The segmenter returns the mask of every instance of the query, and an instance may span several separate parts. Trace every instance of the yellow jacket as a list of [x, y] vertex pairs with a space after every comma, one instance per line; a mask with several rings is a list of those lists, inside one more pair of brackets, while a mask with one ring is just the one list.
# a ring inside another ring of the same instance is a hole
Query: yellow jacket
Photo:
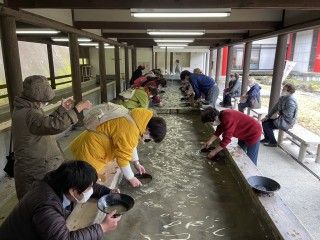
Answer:
[[130, 165], [129, 163], [132, 159], [133, 150], [138, 144], [140, 138], [146, 130], [147, 125], [154, 113], [150, 110], [139, 108], [131, 110], [131, 116], [135, 123], [131, 122], [124, 117], [110, 120], [102, 124], [97, 127], [97, 132], [89, 131], [85, 131], [72, 141], [70, 148], [73, 155], [74, 159], [87, 161], [89, 163], [96, 169], [98, 173], [102, 171], [108, 162], [116, 160], [119, 167], [126, 167]]

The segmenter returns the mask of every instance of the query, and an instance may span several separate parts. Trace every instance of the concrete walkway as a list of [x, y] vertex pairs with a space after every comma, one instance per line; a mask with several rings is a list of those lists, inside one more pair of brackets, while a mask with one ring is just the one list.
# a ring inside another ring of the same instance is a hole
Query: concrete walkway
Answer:
[[[265, 176], [273, 178], [280, 183], [281, 187], [279, 192], [282, 198], [293, 212], [307, 229], [314, 239], [320, 239], [320, 230], [319, 226], [320, 222], [320, 181], [298, 163], [288, 154], [279, 148], [268, 148], [261, 145], [259, 154], [258, 167]], [[320, 164], [312, 163], [306, 163], [306, 165], [314, 170], [320, 169]]]

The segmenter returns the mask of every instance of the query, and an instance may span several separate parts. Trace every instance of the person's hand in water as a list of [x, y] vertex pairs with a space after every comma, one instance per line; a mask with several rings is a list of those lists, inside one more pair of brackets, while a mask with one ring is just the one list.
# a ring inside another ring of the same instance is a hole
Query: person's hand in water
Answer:
[[116, 211], [115, 209], [114, 211], [106, 215], [106, 217], [105, 217], [100, 225], [102, 229], [103, 232], [106, 233], [110, 232], [116, 229], [121, 218], [121, 216], [117, 216]]
[[218, 146], [218, 147], [211, 151], [210, 152], [207, 156], [207, 158], [211, 160], [213, 158], [223, 149], [221, 146]]
[[143, 174], [146, 173], [145, 169], [137, 160], [135, 163], [134, 161], [134, 165], [136, 169], [139, 173], [139, 174]]
[[142, 183], [135, 177], [129, 180], [129, 181], [131, 185], [131, 186], [135, 187], [139, 187], [142, 186]]

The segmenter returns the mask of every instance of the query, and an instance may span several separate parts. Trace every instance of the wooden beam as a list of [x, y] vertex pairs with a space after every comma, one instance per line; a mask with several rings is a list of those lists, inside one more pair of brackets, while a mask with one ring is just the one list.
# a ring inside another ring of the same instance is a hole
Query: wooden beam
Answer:
[[242, 80], [241, 95], [244, 95], [247, 91], [248, 86], [249, 82], [250, 64], [251, 54], [252, 46], [252, 42], [247, 42], [245, 45], [244, 53], [243, 58], [243, 69]]
[[173, 52], [170, 52], [170, 75], [173, 71]]
[[164, 29], [177, 30], [181, 29], [196, 30], [202, 29], [207, 30], [246, 30], [250, 29], [255, 30], [274, 30], [280, 26], [281, 22], [266, 21], [246, 22], [117, 22], [95, 21], [75, 21], [75, 27], [85, 29], [99, 28], [104, 29], [134, 29], [138, 30], [155, 29]]
[[[193, 38], [198, 40], [207, 39], [240, 39], [244, 38], [247, 34], [237, 33], [205, 33], [204, 35], [200, 36], [167, 36], [157, 37], [160, 38], [167, 38], [165, 39], [172, 38]], [[118, 38], [118, 42], [120, 38], [122, 40], [124, 41], [128, 39], [154, 39], [155, 37], [150, 35], [146, 33], [116, 33], [118, 32], [106, 33], [107, 32], [103, 33], [103, 37], [108, 38]]]
[[106, 68], [105, 51], [104, 44], [103, 42], [99, 42], [99, 63], [100, 81], [101, 101], [103, 104], [103, 102], [107, 102], [107, 92], [106, 77], [107, 79], [106, 72]]
[[118, 46], [115, 46], [114, 51], [115, 70], [116, 90], [116, 97], [118, 98], [121, 91], [121, 87], [120, 72], [120, 53], [119, 55], [120, 50]]
[[274, 31], [269, 31], [269, 32], [251, 36], [239, 41], [235, 41], [225, 42], [224, 44], [220, 44], [219, 47], [221, 47], [229, 45], [235, 45], [240, 44], [246, 42], [255, 41], [267, 38], [276, 37], [276, 36], [290, 33], [294, 33], [300, 31], [310, 30], [312, 29], [319, 28], [320, 26], [320, 18], [318, 19], [317, 19], [296, 24]]
[[[69, 37], [69, 43], [70, 61], [71, 67], [72, 87], [73, 97], [75, 101], [75, 103], [82, 101], [81, 79], [80, 69], [79, 58], [79, 48], [77, 38], [79, 37], [75, 34], [70, 32]], [[83, 123], [83, 112], [81, 112], [78, 117], [79, 119], [78, 125], [82, 125]]]
[[165, 67], [164, 65], [165, 70], [164, 74], [167, 74], [167, 64], [168, 50], [166, 46], [165, 51]]
[[158, 69], [158, 52], [155, 52], [155, 69]]
[[[95, 41], [102, 41], [106, 43], [108, 43], [112, 45], [122, 46], [126, 46], [125, 44], [121, 44], [116, 41], [109, 39], [107, 39], [89, 32], [77, 29], [73, 27], [54, 20], [50, 19], [28, 12], [20, 10], [18, 11], [6, 7], [2, 7], [0, 13], [0, 15], [5, 16], [9, 16], [13, 17], [18, 21], [24, 23], [30, 24], [39, 27], [50, 28], [67, 33], [71, 33], [76, 34], [82, 37], [87, 37], [92, 39]], [[95, 26], [94, 29], [96, 28]]]
[[288, 34], [283, 34], [285, 35], [279, 35], [277, 40], [277, 44], [275, 58], [273, 72], [273, 76], [272, 81], [270, 98], [269, 107], [269, 112], [272, 108], [277, 102], [280, 96], [280, 94], [282, 82], [283, 73], [285, 68], [285, 60], [287, 48], [287, 44]]
[[211, 47], [209, 57], [209, 76], [212, 77], [213, 77], [213, 50]]
[[86, 9], [119, 9], [142, 8], [164, 8], [251, 8], [292, 9], [320, 9], [320, 4], [318, 0], [301, 1], [299, 0], [268, 0], [270, 1], [258, 0], [253, 1], [247, 0], [228, 0], [224, 1], [216, 0], [200, 0], [196, 1], [192, 0], [178, 0], [174, 1], [170, 0], [153, 1], [145, 0], [134, 1], [130, 0], [103, 0], [105, 1], [97, 0], [73, 0], [63, 1], [41, 0], [26, 1], [16, 0], [7, 1], [10, 8], [57, 8]]
[[233, 46], [229, 46], [228, 49], [227, 65], [226, 79], [225, 84], [225, 88], [227, 88], [229, 84], [231, 71], [232, 69], [233, 52]]
[[129, 52], [128, 48], [125, 48], [125, 75], [126, 87], [129, 86], [129, 80], [130, 82], [129, 75]]
[[52, 89], [56, 89], [55, 77], [54, 66], [53, 57], [52, 46], [51, 44], [47, 44], [47, 51], [48, 59], [49, 69], [51, 85]]
[[137, 68], [137, 57], [136, 48], [134, 48], [133, 47], [131, 56], [132, 58], [132, 72], [136, 70]]
[[155, 69], [155, 63], [154, 54], [153, 47], [152, 49], [152, 69]]
[[13, 104], [15, 96], [19, 96], [22, 91], [23, 87], [21, 68], [19, 50], [18, 45], [18, 41], [16, 33], [16, 22], [13, 17], [5, 16], [1, 16], [1, 38], [3, 59], [8, 95], [10, 109], [11, 115], [14, 107]]
[[221, 69], [221, 54], [222, 48], [218, 48], [217, 51], [216, 66], [216, 70], [215, 79], [218, 85], [219, 85], [220, 81]]

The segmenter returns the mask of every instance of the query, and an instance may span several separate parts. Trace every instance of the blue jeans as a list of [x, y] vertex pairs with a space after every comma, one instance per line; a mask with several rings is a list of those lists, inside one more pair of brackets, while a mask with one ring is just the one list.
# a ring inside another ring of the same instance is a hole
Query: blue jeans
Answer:
[[247, 155], [252, 161], [255, 165], [257, 165], [258, 153], [259, 153], [260, 139], [254, 144], [249, 146], [243, 141], [242, 140], [238, 140], [238, 145], [245, 151]]
[[210, 88], [205, 96], [205, 100], [207, 101], [209, 105], [213, 106], [215, 109], [216, 102], [218, 98], [219, 94], [219, 88], [217, 84], [216, 84]]
[[274, 125], [274, 121], [273, 119], [269, 119], [263, 122], [262, 123], [263, 130], [264, 134], [264, 139], [265, 137], [266, 141], [272, 144], [276, 144], [277, 142], [275, 138], [273, 130], [278, 128]]

